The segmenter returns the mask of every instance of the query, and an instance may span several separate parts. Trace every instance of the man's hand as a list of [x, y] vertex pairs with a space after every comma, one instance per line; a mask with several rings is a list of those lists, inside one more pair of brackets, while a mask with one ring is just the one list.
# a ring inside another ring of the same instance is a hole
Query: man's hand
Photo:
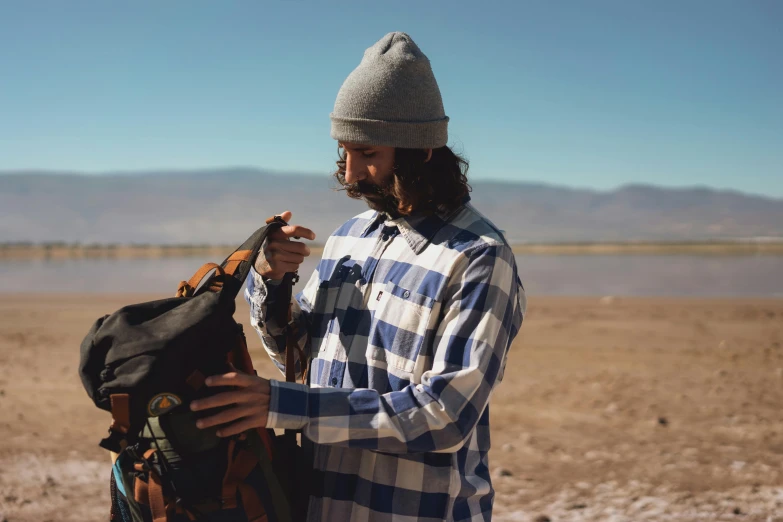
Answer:
[[201, 411], [224, 406], [234, 406], [212, 416], [197, 421], [197, 427], [202, 429], [217, 426], [222, 426], [216, 434], [221, 437], [229, 437], [254, 428], [261, 428], [266, 427], [269, 408], [271, 387], [268, 380], [257, 376], [236, 372], [232, 372], [224, 375], [207, 377], [206, 385], [211, 387], [222, 386], [232, 386], [237, 388], [233, 391], [220, 393], [191, 403], [190, 408], [194, 411]]
[[[316, 239], [313, 230], [297, 225], [288, 225], [275, 230], [269, 234], [268, 238], [264, 245], [263, 251], [258, 257], [255, 264], [256, 271], [261, 275], [269, 279], [278, 280], [282, 279], [287, 272], [295, 272], [306, 257], [310, 255], [310, 249], [303, 243], [289, 240], [292, 238], [305, 238], [311, 240]], [[289, 222], [292, 216], [291, 211], [285, 211], [280, 215], [284, 221]]]

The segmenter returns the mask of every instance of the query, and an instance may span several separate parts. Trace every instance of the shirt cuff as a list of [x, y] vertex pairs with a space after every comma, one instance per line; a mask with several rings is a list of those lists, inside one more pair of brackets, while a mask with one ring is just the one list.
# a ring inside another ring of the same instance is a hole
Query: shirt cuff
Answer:
[[303, 429], [309, 420], [308, 404], [309, 400], [309, 390], [308, 385], [271, 380], [270, 402], [267, 423], [267, 428], [289, 429], [294, 430]]
[[269, 322], [270, 317], [274, 317], [270, 312], [280, 305], [280, 284], [283, 280], [272, 280], [262, 277], [255, 269], [255, 267], [251, 267], [250, 276], [253, 286], [249, 286], [248, 301], [251, 306], [251, 317], [254, 318], [259, 327], [263, 327], [265, 322]]

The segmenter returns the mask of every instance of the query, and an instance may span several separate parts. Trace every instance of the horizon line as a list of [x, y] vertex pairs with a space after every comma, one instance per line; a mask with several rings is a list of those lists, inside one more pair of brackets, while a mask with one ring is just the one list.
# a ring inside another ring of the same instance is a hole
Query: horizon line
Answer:
[[[303, 177], [327, 177], [314, 172], [291, 170], [270, 169], [257, 166], [236, 166], [147, 168], [132, 170], [103, 170], [99, 171], [71, 170], [64, 169], [60, 170], [32, 168], [18, 169], [0, 169], [0, 176], [25, 175], [51, 175], [55, 176], [102, 177], [162, 174], [177, 175], [197, 174], [224, 171], [253, 171], [275, 176], [293, 175]], [[514, 185], [535, 185], [552, 188], [597, 193], [610, 193], [633, 187], [661, 189], [675, 191], [684, 191], [705, 190], [721, 193], [730, 193], [758, 197], [778, 201], [783, 200], [783, 194], [777, 195], [766, 194], [729, 187], [723, 187], [700, 184], [688, 185], [669, 185], [650, 183], [630, 182], [617, 185], [611, 188], [599, 188], [584, 186], [559, 184], [527, 179], [521, 180], [513, 180], [502, 178], [469, 179], [469, 183], [476, 184], [492, 183]]]

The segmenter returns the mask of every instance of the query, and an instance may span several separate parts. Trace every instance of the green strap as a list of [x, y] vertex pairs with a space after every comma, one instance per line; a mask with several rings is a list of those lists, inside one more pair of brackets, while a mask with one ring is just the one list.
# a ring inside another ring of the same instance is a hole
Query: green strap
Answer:
[[249, 447], [258, 459], [258, 464], [264, 476], [266, 484], [269, 489], [276, 516], [277, 522], [293, 522], [290, 515], [291, 511], [288, 501], [280, 484], [277, 476], [274, 472], [271, 461], [267, 453], [266, 448], [256, 430], [251, 430], [247, 432], [247, 442]]

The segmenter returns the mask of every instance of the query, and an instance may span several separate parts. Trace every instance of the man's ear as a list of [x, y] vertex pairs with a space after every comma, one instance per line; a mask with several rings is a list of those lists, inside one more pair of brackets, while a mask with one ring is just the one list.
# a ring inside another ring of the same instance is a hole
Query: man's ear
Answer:
[[433, 151], [433, 149], [429, 148], [431, 149], [425, 149], [425, 150], [427, 153], [427, 157], [424, 162], [425, 163], [429, 162], [431, 159]]

